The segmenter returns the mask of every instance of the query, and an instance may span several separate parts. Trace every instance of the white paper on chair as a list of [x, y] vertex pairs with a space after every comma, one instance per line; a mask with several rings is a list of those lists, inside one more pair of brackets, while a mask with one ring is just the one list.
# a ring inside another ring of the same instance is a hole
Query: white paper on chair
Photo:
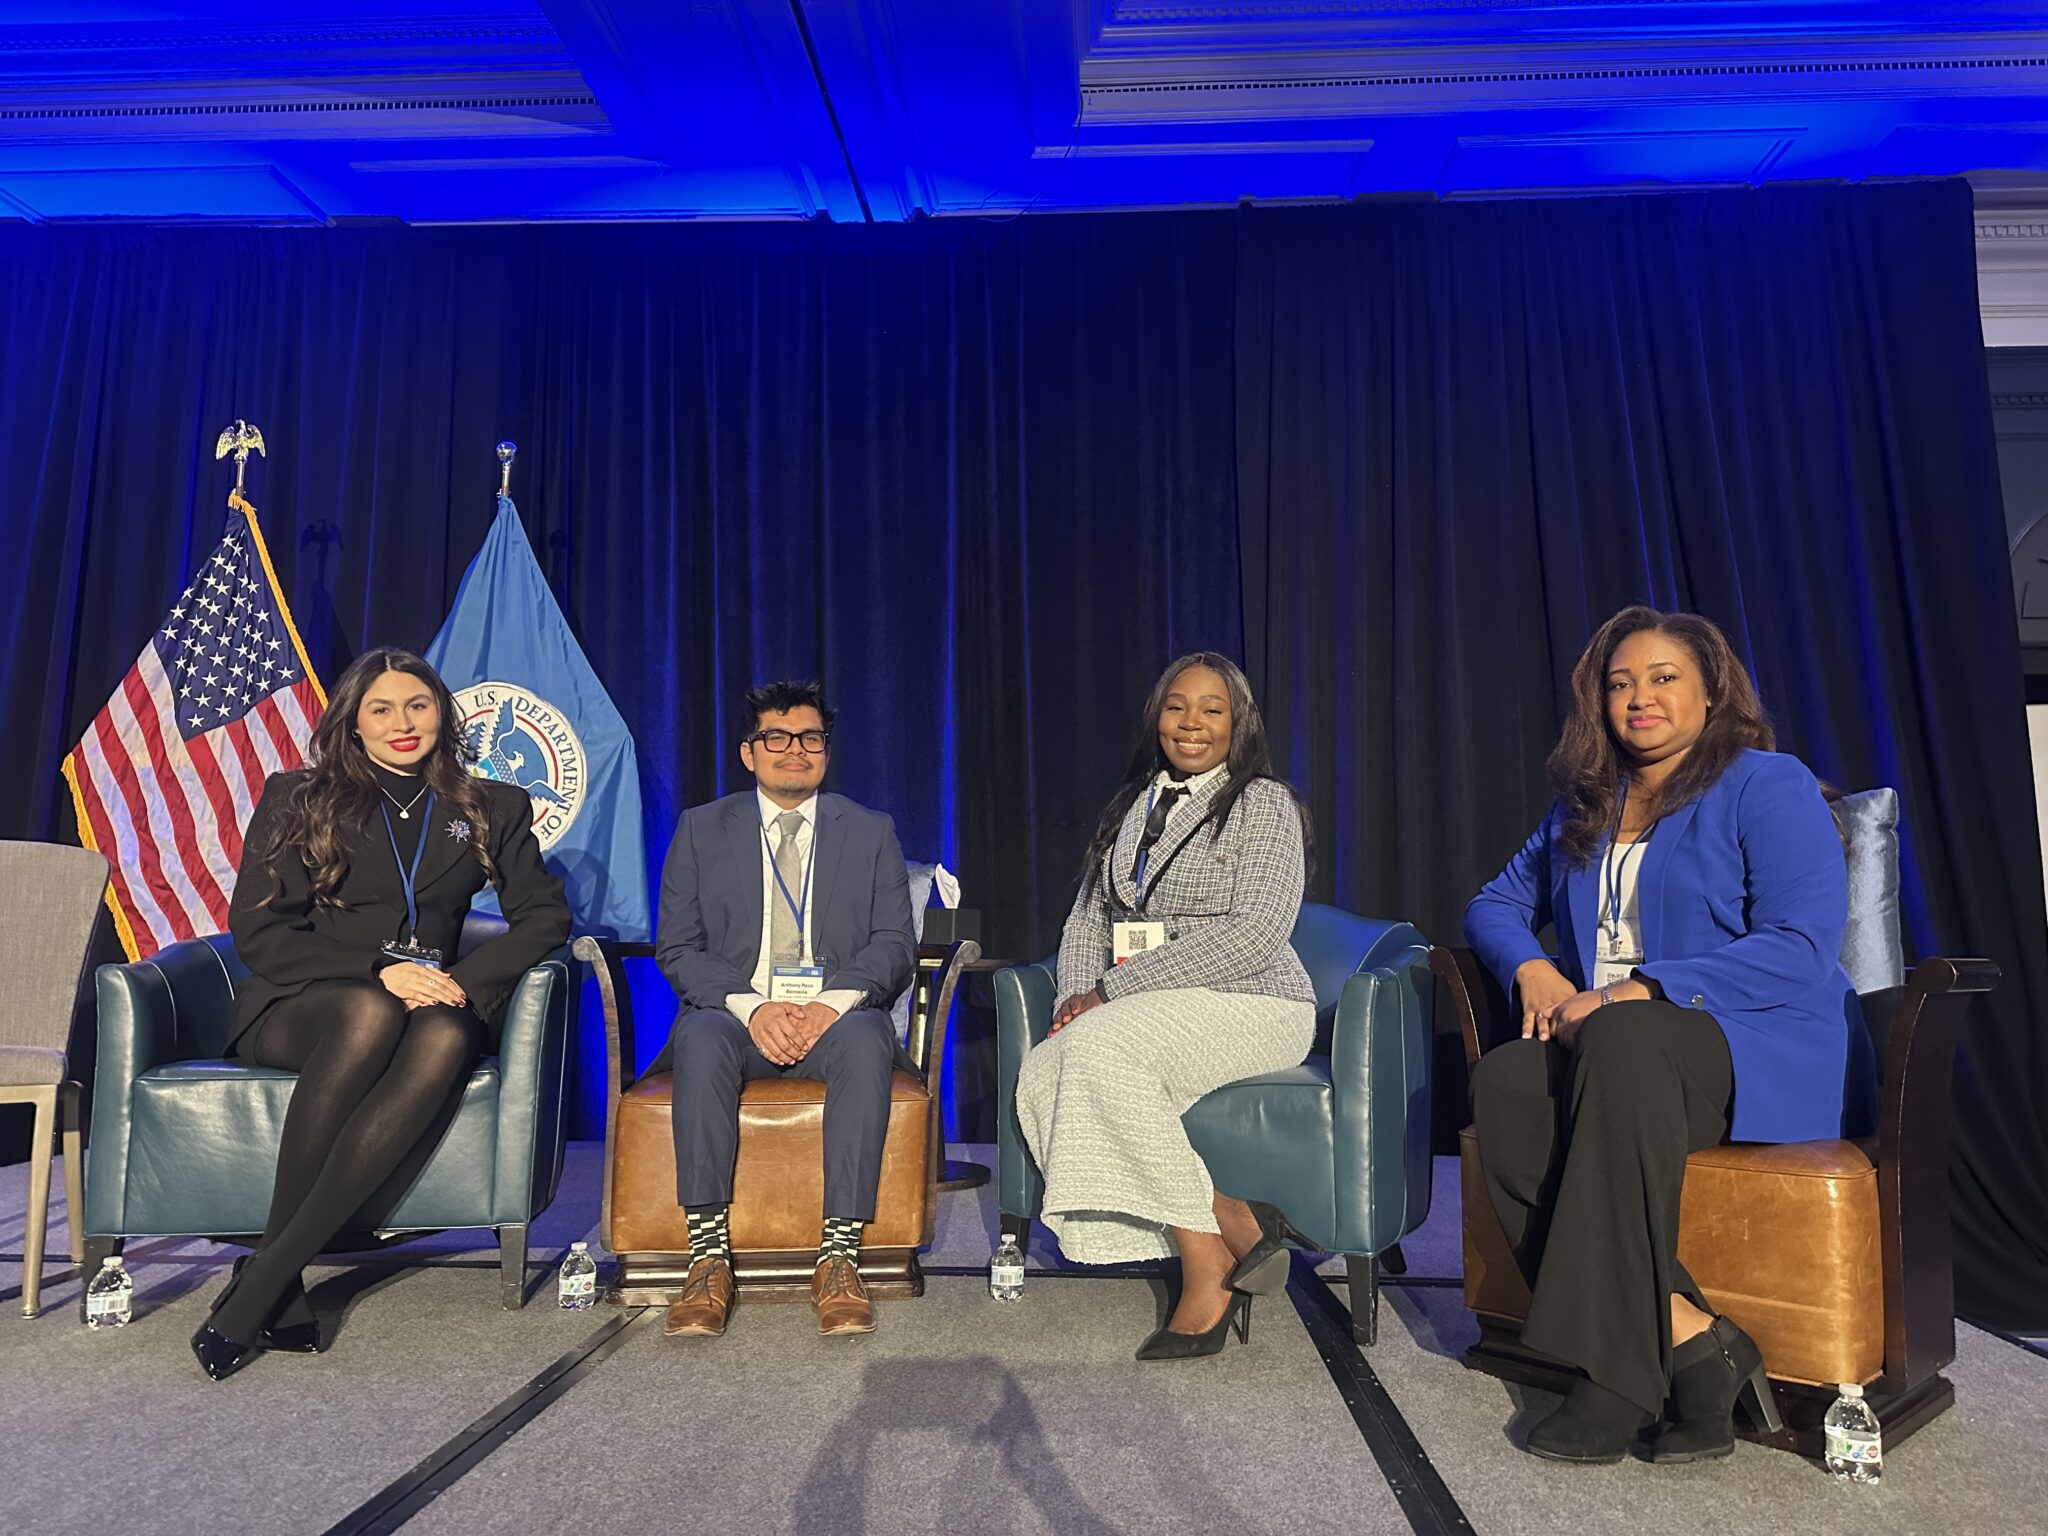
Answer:
[[957, 877], [941, 863], [934, 866], [933, 879], [936, 886], [943, 906], [949, 909], [958, 909], [961, 899], [961, 887]]

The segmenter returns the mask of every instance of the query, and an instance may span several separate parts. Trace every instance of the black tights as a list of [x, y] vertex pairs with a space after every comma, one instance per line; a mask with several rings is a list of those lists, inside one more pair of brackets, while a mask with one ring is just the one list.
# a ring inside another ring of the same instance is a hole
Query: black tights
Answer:
[[217, 1332], [239, 1343], [250, 1343], [295, 1296], [301, 1272], [434, 1130], [439, 1129], [483, 1043], [484, 1025], [469, 1009], [430, 1005], [412, 1011], [376, 981], [329, 981], [272, 1005], [240, 1053], [262, 1065], [298, 1072], [282, 1132], [275, 1186], [267, 1226], [249, 1260], [209, 1321]]

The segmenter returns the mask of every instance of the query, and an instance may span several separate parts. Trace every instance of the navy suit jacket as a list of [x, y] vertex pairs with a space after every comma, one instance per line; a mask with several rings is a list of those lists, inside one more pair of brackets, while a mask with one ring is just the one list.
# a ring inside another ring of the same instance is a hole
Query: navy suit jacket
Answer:
[[[1847, 870], [1839, 835], [1815, 777], [1796, 757], [1745, 751], [1699, 799], [1660, 820], [1642, 854], [1637, 889], [1646, 960], [1638, 969], [1658, 983], [1669, 1001], [1711, 1013], [1727, 1037], [1735, 1077], [1732, 1140], [1776, 1142], [1865, 1134], [1875, 1122], [1875, 1062], [1854, 989], [1838, 961], [1847, 922]], [[1555, 922], [1561, 971], [1582, 990], [1593, 971], [1604, 842], [1584, 868], [1572, 868], [1556, 841], [1562, 817], [1556, 807], [1512, 861], [1467, 907], [1467, 939], [1507, 991], [1520, 964], [1546, 954], [1535, 933]]]
[[[684, 812], [666, 858], [661, 887], [655, 958], [687, 1009], [722, 1009], [729, 994], [749, 992], [762, 947], [763, 869], [761, 819], [756, 791], [751, 788]], [[834, 793], [817, 796], [810, 899], [817, 904], [811, 922], [816, 960], [825, 969], [824, 989], [860, 991], [864, 1007], [887, 1008], [912, 980], [916, 950], [905, 861], [891, 819]]]

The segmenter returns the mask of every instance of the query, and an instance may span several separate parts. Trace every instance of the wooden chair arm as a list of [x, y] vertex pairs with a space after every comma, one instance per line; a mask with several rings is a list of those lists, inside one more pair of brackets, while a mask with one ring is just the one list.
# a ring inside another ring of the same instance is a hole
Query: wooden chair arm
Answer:
[[631, 1082], [637, 1061], [634, 1005], [625, 967], [627, 959], [652, 958], [656, 950], [652, 943], [620, 941], [592, 936], [576, 937], [570, 949], [574, 957], [594, 966], [605, 1022], [607, 1049], [607, 1103], [613, 1105]]
[[585, 935], [573, 940], [571, 954], [594, 967], [605, 1020], [607, 1079], [600, 1238], [607, 1248], [616, 1251], [612, 1235], [613, 1152], [616, 1140], [618, 1108], [625, 1088], [631, 1083], [637, 1058], [633, 1000], [624, 965], [628, 959], [653, 957], [655, 951], [653, 943], [620, 941]]
[[1488, 1049], [1506, 1039], [1512, 1019], [1508, 997], [1471, 948], [1432, 946], [1429, 953], [1430, 967], [1442, 983], [1460, 1026], [1468, 1072]]
[[1999, 978], [1998, 966], [1984, 959], [1931, 958], [1916, 966], [1897, 1002], [1883, 1046], [1884, 1055], [1878, 1131], [1878, 1166], [1885, 1323], [1885, 1376], [1897, 1390], [1907, 1390], [1942, 1370], [1955, 1354], [1950, 1177], [1953, 1065], [1970, 998], [1993, 989]]

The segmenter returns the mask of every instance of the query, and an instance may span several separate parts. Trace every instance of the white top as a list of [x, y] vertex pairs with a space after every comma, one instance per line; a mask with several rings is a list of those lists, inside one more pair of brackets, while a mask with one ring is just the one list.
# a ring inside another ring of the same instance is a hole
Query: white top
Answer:
[[[1644, 959], [1638, 885], [1644, 841], [1611, 842], [1600, 867], [1596, 912], [1595, 971], [1592, 983], [1594, 988], [1623, 982]], [[1619, 913], [1615, 912], [1615, 889], [1619, 881]]]
[[[773, 903], [782, 899], [775, 875], [772, 850], [778, 838], [774, 822], [785, 810], [757, 788], [757, 802], [763, 830], [761, 845], [763, 899], [761, 913], [759, 956], [750, 984], [752, 991], [727, 995], [726, 1008], [745, 1025], [754, 1010], [768, 1000], [771, 964], [768, 939], [772, 931]], [[816, 795], [794, 808], [803, 819], [795, 837], [800, 876], [807, 872], [814, 835]], [[791, 894], [804, 902], [803, 956], [814, 956], [813, 927], [819, 897], [814, 888], [806, 900], [802, 878]], [[816, 1000], [843, 1014], [860, 1002], [864, 994], [857, 990], [841, 989], [820, 992]]]
[[1227, 772], [1227, 759], [1208, 770], [1177, 780], [1169, 771], [1162, 769], [1156, 774], [1153, 787], [1155, 792], [1168, 787], [1186, 788], [1191, 799], [1216, 778]]

